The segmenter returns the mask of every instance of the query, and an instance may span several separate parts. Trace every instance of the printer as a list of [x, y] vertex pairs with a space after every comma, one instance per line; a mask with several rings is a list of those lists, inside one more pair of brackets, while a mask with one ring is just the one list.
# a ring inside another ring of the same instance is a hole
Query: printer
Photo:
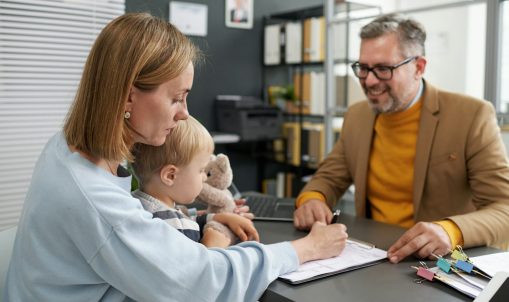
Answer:
[[254, 141], [275, 139], [281, 137], [281, 126], [283, 122], [283, 115], [279, 108], [266, 104], [261, 100], [254, 97], [233, 95], [218, 95], [216, 98], [216, 114], [218, 131], [239, 134], [241, 141]]

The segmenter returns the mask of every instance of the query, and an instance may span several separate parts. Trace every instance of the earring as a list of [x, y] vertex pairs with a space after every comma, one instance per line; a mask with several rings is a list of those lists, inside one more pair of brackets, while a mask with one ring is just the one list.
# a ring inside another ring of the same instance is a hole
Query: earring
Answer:
[[124, 118], [127, 119], [129, 119], [131, 115], [129, 111], [126, 111], [124, 114]]

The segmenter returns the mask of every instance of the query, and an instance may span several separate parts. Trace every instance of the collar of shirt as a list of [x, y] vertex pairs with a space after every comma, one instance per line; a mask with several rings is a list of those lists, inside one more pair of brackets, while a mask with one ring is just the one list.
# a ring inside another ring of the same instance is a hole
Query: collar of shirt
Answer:
[[423, 93], [424, 85], [422, 78], [419, 83], [419, 87], [418, 92], [414, 98], [412, 100], [406, 107], [404, 110], [405, 111], [407, 110], [417, 103], [418, 101], [421, 97]]

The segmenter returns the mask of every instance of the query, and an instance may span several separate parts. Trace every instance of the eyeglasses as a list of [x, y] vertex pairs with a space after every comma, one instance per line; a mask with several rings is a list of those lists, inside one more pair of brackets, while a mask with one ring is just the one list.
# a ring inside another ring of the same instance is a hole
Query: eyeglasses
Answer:
[[382, 80], [391, 80], [393, 76], [393, 71], [398, 68], [418, 58], [418, 56], [414, 56], [408, 58], [401, 62], [395, 65], [389, 66], [383, 66], [381, 65], [372, 67], [368, 67], [367, 65], [356, 62], [351, 65], [351, 67], [356, 77], [360, 79], [366, 79], [370, 71], [375, 75], [377, 79]]

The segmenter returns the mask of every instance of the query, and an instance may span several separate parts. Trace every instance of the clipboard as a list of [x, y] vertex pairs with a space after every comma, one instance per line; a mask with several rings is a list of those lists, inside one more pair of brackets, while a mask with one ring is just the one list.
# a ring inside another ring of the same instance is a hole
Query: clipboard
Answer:
[[280, 280], [292, 285], [297, 285], [311, 281], [363, 268], [375, 265], [387, 261], [387, 251], [379, 249], [372, 244], [349, 238], [343, 251], [339, 256], [327, 259], [311, 261], [301, 264], [299, 268], [293, 272], [279, 276]]

